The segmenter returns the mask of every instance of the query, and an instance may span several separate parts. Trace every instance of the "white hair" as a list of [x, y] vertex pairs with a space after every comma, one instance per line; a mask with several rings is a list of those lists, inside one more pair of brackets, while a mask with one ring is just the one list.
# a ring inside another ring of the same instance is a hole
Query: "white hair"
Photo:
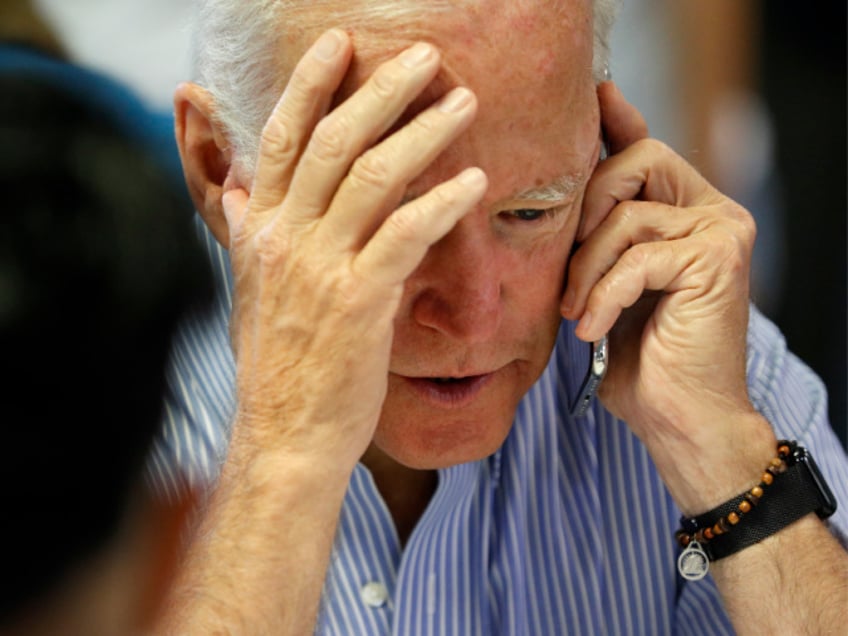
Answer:
[[[321, 31], [324, 25], [346, 23], [362, 24], [378, 19], [384, 24], [400, 28], [420, 20], [422, 12], [435, 13], [457, 9], [457, 0], [430, 0], [426, 2], [403, 0], [369, 0], [363, 3], [341, 2], [334, 0], [197, 0], [192, 46], [194, 80], [209, 91], [215, 99], [217, 122], [227, 134], [236, 162], [251, 173], [258, 153], [259, 134], [287, 80], [278, 73], [281, 60], [280, 41], [285, 39], [285, 30], [301, 34], [307, 27]], [[609, 61], [609, 39], [616, 14], [621, 0], [592, 0], [594, 29], [593, 77], [597, 83], [604, 79]]]

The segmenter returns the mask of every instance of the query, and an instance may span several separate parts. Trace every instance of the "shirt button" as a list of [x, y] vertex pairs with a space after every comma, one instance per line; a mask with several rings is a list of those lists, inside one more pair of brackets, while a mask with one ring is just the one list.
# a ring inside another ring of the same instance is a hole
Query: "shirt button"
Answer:
[[382, 607], [388, 601], [388, 591], [385, 585], [379, 582], [369, 582], [362, 587], [360, 591], [361, 598], [365, 604], [371, 607], [376, 608]]

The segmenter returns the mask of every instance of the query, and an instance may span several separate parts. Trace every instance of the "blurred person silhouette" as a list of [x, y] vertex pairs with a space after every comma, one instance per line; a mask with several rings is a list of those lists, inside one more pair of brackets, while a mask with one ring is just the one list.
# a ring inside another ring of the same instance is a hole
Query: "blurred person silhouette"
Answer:
[[0, 339], [9, 373], [3, 387], [5, 456], [0, 471], [0, 500], [6, 512], [0, 536], [7, 549], [3, 562], [3, 589], [0, 595], [0, 634], [130, 634], [143, 631], [152, 620], [176, 559], [180, 528], [190, 502], [162, 503], [149, 494], [143, 479], [143, 462], [159, 425], [166, 359], [178, 320], [211, 298], [211, 280], [198, 247], [184, 188], [178, 188], [167, 165], [144, 143], [144, 109], [123, 86], [58, 59], [55, 48], [46, 54], [36, 38], [11, 36], [4, 30], [6, 41], [0, 48], [0, 178], [4, 195], [0, 256]]
[[42, 15], [29, 0], [3, 0], [0, 4], [0, 40], [7, 44], [13, 43], [17, 45], [36, 49], [43, 53], [56, 57], [64, 58], [66, 54], [65, 49], [54, 31], [44, 20]]
[[[81, 94], [85, 93], [120, 124], [133, 141], [145, 147], [164, 168], [175, 187], [184, 188], [181, 166], [173, 132], [173, 114], [154, 107], [139, 93], [139, 87], [123, 75], [107, 72], [103, 65], [94, 64], [91, 56], [81, 57], [78, 50], [79, 40], [94, 37], [90, 32], [69, 33], [64, 24], [53, 15], [44, 11], [43, 3], [30, 0], [1, 0], [0, 5], [0, 42], [5, 44], [0, 51], [0, 65], [18, 68], [25, 66], [33, 73], [49, 78], [51, 82]], [[122, 45], [113, 39], [110, 53], [105, 49], [97, 49], [98, 54], [105, 58], [116, 57]], [[130, 45], [123, 45], [123, 49], [130, 50]], [[135, 30], [123, 29], [122, 34]]]

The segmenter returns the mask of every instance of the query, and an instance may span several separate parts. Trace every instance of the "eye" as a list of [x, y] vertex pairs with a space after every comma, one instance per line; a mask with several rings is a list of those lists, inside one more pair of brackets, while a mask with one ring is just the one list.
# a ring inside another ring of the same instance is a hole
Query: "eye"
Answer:
[[535, 221], [543, 217], [548, 211], [544, 209], [517, 209], [509, 212], [510, 215], [513, 216], [522, 221]]

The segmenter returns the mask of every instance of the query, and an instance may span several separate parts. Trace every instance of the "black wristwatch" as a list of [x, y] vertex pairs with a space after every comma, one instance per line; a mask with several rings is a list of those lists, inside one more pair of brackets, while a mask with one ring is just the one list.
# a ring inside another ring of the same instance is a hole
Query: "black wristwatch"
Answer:
[[694, 543], [712, 561], [731, 555], [766, 538], [811, 512], [824, 519], [832, 515], [836, 510], [837, 502], [813, 458], [807, 450], [793, 441], [781, 440], [778, 444], [778, 457], [767, 470], [763, 483], [714, 509], [697, 517], [682, 519], [678, 538], [684, 547]]

